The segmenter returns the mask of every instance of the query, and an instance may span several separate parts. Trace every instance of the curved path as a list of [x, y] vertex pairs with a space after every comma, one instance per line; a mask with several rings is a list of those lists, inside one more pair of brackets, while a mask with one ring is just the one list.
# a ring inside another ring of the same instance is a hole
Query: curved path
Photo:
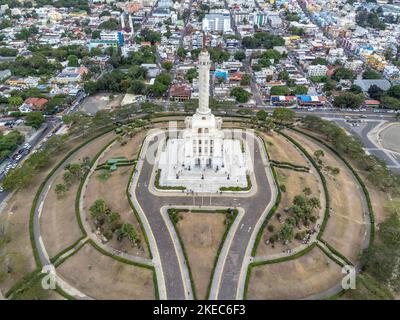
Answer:
[[[151, 231], [148, 235], [153, 254], [159, 256], [165, 287], [165, 298], [170, 299], [184, 299], [188, 297], [188, 292], [185, 292], [185, 282], [177, 254], [175, 252], [173, 241], [160, 212], [160, 207], [177, 205], [182, 206], [201, 206], [203, 202], [208, 202], [208, 195], [206, 201], [201, 197], [195, 198], [190, 195], [176, 195], [156, 196], [149, 191], [149, 182], [151, 178], [154, 165], [148, 161], [147, 150], [157, 150], [157, 145], [161, 142], [154, 136], [149, 135], [141, 153], [138, 165], [138, 172], [135, 176], [130, 189], [133, 200], [138, 211], [142, 211], [145, 215]], [[262, 145], [258, 139], [254, 144], [253, 165], [258, 186], [256, 194], [246, 198], [233, 196], [212, 197], [212, 205], [223, 207], [242, 207], [245, 211], [240, 224], [232, 238], [223, 266], [220, 284], [215, 298], [220, 300], [231, 299], [236, 299], [241, 278], [242, 266], [248, 253], [248, 246], [251, 236], [257, 233], [256, 226], [268, 210], [269, 205], [275, 196], [275, 189], [271, 185], [266, 173], [270, 169], [261, 154], [265, 152]], [[253, 134], [245, 133], [247, 139], [254, 139]], [[150, 240], [154, 237], [154, 243]]]

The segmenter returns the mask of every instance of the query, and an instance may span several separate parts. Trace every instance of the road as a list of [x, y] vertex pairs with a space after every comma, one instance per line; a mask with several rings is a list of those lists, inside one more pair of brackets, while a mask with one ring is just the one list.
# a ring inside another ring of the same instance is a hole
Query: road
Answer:
[[384, 149], [379, 145], [370, 139], [369, 134], [384, 122], [382, 120], [370, 121], [361, 124], [357, 127], [352, 126], [348, 123], [343, 120], [334, 120], [336, 122], [354, 136], [360, 139], [364, 146], [366, 152], [375, 156], [379, 159], [383, 160], [387, 165], [390, 169], [400, 174], [400, 159], [398, 155], [396, 155], [388, 150]]
[[[44, 125], [42, 129], [29, 140], [27, 142], [31, 144], [32, 146], [31, 150], [33, 150], [35, 146], [37, 146], [42, 140], [44, 138], [57, 126], [57, 122], [49, 122]], [[15, 164], [15, 163], [19, 164], [23, 162], [27, 157], [30, 153], [21, 153], [22, 157], [19, 161], [15, 160], [11, 160], [13, 156], [19, 153], [23, 146], [19, 146], [13, 153], [9, 158], [9, 160], [4, 160], [9, 164]], [[4, 192], [0, 192], [0, 204], [6, 199], [9, 194], [8, 192], [2, 191]], [[1, 175], [0, 173], [0, 181], [2, 181], [5, 175], [3, 172]]]
[[[239, 278], [246, 253], [247, 245], [253, 232], [256, 232], [255, 227], [272, 198], [266, 171], [261, 155], [261, 151], [258, 143], [254, 143], [254, 153], [253, 158], [255, 175], [257, 180], [258, 190], [254, 195], [247, 198], [241, 198], [233, 196], [219, 197], [212, 197], [212, 206], [229, 207], [240, 207], [244, 209], [245, 213], [241, 222], [242, 227], [238, 228], [234, 236], [223, 268], [218, 296], [219, 300], [235, 299], [239, 284]], [[154, 236], [159, 252], [166, 285], [167, 299], [184, 299], [185, 295], [179, 263], [179, 259], [175, 253], [174, 245], [162, 217], [160, 213], [160, 207], [177, 205], [184, 206], [202, 206], [202, 197], [199, 196], [194, 198], [190, 195], [180, 196], [155, 196], [150, 192], [148, 187], [153, 167], [146, 159], [144, 159], [142, 169], [138, 178], [138, 184], [135, 190], [135, 196], [146, 216]], [[152, 140], [149, 145], [149, 148], [154, 149], [153, 145], [160, 142]], [[253, 139], [250, 135], [246, 139]]]

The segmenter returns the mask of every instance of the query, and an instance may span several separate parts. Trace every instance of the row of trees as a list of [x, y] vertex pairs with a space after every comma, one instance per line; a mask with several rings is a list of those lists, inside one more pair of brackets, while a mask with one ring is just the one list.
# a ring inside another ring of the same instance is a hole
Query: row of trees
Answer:
[[1, 132], [0, 135], [0, 160], [2, 160], [8, 156], [15, 150], [17, 146], [24, 142], [24, 135], [22, 135], [19, 131], [15, 130], [14, 130], [5, 135], [4, 136]]
[[28, 158], [21, 165], [16, 168], [11, 170], [5, 177], [2, 184], [4, 189], [9, 192], [27, 187], [31, 184], [32, 180], [36, 173], [48, 167], [52, 162], [55, 156], [65, 149], [65, 144], [68, 136], [62, 135], [55, 135], [47, 141], [42, 150], [40, 150], [33, 154]]
[[271, 49], [275, 46], [281, 46], [285, 43], [283, 38], [279, 36], [274, 35], [268, 32], [258, 32], [253, 36], [247, 36], [243, 38], [242, 43], [244, 47], [244, 48], [253, 49], [262, 48]]
[[25, 77], [30, 76], [51, 76], [56, 72], [61, 70], [62, 68], [61, 64], [57, 63], [49, 62], [46, 57], [40, 54], [36, 53], [31, 57], [27, 58], [21, 56], [16, 58], [16, 60], [12, 62], [4, 63], [1, 67], [1, 69], [9, 69], [13, 75]]
[[375, 278], [380, 283], [386, 285], [391, 288], [396, 292], [400, 292], [400, 275], [398, 271], [398, 265], [400, 257], [400, 220], [399, 216], [400, 212], [400, 202], [398, 198], [390, 202], [385, 208], [387, 216], [379, 225], [377, 229], [377, 236], [373, 244], [362, 253], [361, 261], [364, 267], [363, 269]]
[[396, 195], [400, 194], [400, 176], [387, 168], [386, 163], [372, 155], [367, 155], [364, 150], [362, 142], [350, 135], [347, 135], [344, 130], [334, 123], [330, 121], [327, 121], [315, 116], [306, 116], [302, 121], [306, 128], [322, 134], [325, 140], [331, 144], [335, 149], [338, 152], [353, 162], [357, 168], [365, 172], [369, 181], [378, 188], [383, 191]]

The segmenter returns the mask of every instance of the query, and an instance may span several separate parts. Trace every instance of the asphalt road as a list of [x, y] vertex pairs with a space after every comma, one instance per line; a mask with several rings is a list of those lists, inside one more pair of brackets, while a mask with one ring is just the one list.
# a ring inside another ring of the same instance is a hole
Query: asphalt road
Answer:
[[[253, 196], [248, 198], [222, 197], [212, 197], [211, 202], [212, 206], [235, 207], [241, 207], [245, 209], [245, 214], [238, 229], [235, 234], [226, 260], [222, 275], [218, 299], [235, 299], [238, 286], [240, 272], [244, 260], [246, 248], [255, 226], [271, 199], [271, 192], [260, 153], [258, 143], [254, 143], [254, 168], [258, 186], [258, 192]], [[155, 238], [159, 252], [165, 280], [168, 299], [184, 299], [185, 296], [179, 264], [171, 238], [162, 217], [160, 213], [160, 207], [167, 205], [171, 206], [178, 205], [182, 206], [203, 205], [205, 206], [209, 204], [209, 197], [203, 198], [199, 196], [194, 198], [190, 195], [181, 197], [171, 196], [160, 197], [154, 195], [148, 190], [148, 186], [153, 168], [153, 165], [149, 163], [146, 158], [138, 179], [138, 185], [135, 191], [136, 198], [146, 215]], [[153, 149], [151, 146], [155, 143], [154, 139], [149, 145], [149, 149]]]
[[400, 174], [400, 159], [390, 152], [381, 148], [371, 141], [368, 136], [369, 132], [371, 131], [381, 123], [382, 119], [381, 120], [371, 121], [361, 123], [358, 127], [354, 127], [348, 123], [343, 120], [335, 120], [336, 122], [354, 136], [360, 139], [364, 146], [366, 151], [371, 154], [384, 161], [390, 169]]
[[[29, 142], [32, 146], [31, 150], [33, 150], [36, 145], [38, 145], [41, 140], [53, 129], [56, 124], [51, 122], [52, 123], [46, 123], [44, 128], [35, 136]], [[9, 193], [4, 191], [0, 193], [0, 205], [8, 195]], [[21, 159], [17, 162], [20, 163], [30, 154], [26, 154], [23, 153]], [[17, 154], [21, 147], [18, 147], [10, 157], [10, 159], [11, 159], [13, 155]], [[0, 174], [0, 181], [4, 178], [4, 174]], [[16, 163], [17, 161], [4, 160], [11, 163]]]

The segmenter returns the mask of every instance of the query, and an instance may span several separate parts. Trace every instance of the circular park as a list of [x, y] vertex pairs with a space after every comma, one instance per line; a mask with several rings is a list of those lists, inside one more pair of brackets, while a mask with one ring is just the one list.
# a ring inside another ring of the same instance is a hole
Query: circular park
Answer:
[[[224, 116], [219, 129], [231, 138], [232, 131], [239, 142], [239, 157], [249, 157], [252, 166], [243, 171], [233, 166], [228, 175], [206, 161], [201, 174], [196, 176], [196, 165], [185, 173], [171, 166], [175, 174], [162, 176], [162, 170], [168, 170], [168, 164], [161, 165], [162, 154], [174, 145], [174, 134], [188, 129], [187, 115], [180, 114], [124, 115], [121, 121], [107, 121], [91, 118], [91, 124], [83, 126], [77, 114], [68, 124], [70, 133], [65, 136], [56, 136], [24, 163], [26, 175], [12, 177], [5, 186], [13, 190], [2, 209], [0, 220], [0, 290], [7, 299], [314, 299], [389, 299], [395, 296], [393, 277], [388, 277], [386, 282], [377, 267], [386, 258], [379, 255], [380, 250], [390, 250], [388, 225], [396, 225], [398, 200], [390, 195], [394, 190], [385, 190], [360, 163], [360, 156], [354, 156], [321, 128], [329, 126], [324, 120], [311, 118], [297, 121], [278, 111], [271, 118], [259, 113], [255, 116]], [[355, 268], [357, 289], [342, 288], [344, 266]], [[214, 188], [206, 187], [209, 180], [213, 180]], [[244, 175], [243, 185], [239, 177], [242, 171]], [[224, 171], [230, 167], [224, 163]]]

